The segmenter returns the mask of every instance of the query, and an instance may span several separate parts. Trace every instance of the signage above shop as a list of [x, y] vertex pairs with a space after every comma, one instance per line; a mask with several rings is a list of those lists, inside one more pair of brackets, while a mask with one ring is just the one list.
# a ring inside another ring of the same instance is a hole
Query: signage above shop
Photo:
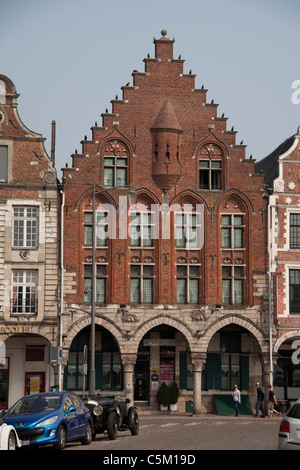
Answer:
[[29, 326], [27, 325], [0, 325], [0, 334], [22, 334], [29, 333]]

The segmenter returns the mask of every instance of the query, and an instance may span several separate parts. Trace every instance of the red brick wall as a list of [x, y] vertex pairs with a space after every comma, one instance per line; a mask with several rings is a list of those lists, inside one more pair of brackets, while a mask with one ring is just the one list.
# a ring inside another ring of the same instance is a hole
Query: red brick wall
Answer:
[[[217, 103], [206, 103], [206, 89], [195, 89], [195, 75], [183, 71], [184, 60], [173, 58], [173, 42], [164, 37], [155, 41], [156, 57], [144, 59], [145, 72], [133, 72], [133, 85], [123, 87], [123, 96], [119, 99], [113, 99], [111, 112], [103, 113], [102, 127], [92, 127], [92, 136], [83, 140], [81, 154], [73, 154], [73, 166], [63, 170], [66, 199], [65, 234], [65, 260], [67, 273], [78, 273], [73, 293], [67, 296], [67, 302], [83, 302], [83, 261], [91, 254], [89, 249], [83, 249], [83, 205], [92, 200], [93, 177], [103, 186], [103, 158], [106, 142], [114, 138], [126, 144], [130, 153], [129, 171], [130, 175], [129, 183], [133, 185], [140, 197], [145, 197], [153, 203], [161, 204], [163, 183], [158, 186], [153, 178], [153, 135], [151, 128], [163, 104], [169, 99], [183, 131], [179, 134], [171, 131], [166, 124], [164, 138], [160, 139], [165, 144], [169, 137], [172, 143], [179, 141], [178, 157], [172, 155], [175, 171], [178, 175], [178, 181], [169, 189], [169, 204], [176, 202], [202, 203], [205, 207], [205, 244], [203, 249], [195, 252], [175, 249], [174, 241], [156, 241], [154, 250], [129, 250], [129, 240], [112, 240], [108, 249], [97, 249], [97, 256], [105, 256], [109, 264], [109, 285], [108, 303], [129, 302], [129, 264], [133, 255], [143, 257], [149, 254], [155, 260], [155, 303], [176, 303], [176, 263], [179, 258], [197, 258], [202, 262], [201, 272], [202, 278], [200, 283], [201, 303], [214, 304], [222, 301], [221, 269], [222, 257], [221, 247], [220, 214], [227, 200], [232, 200], [246, 212], [246, 250], [247, 276], [245, 292], [245, 302], [251, 304], [261, 304], [262, 296], [255, 296], [254, 277], [266, 274], [266, 214], [263, 203], [263, 176], [255, 175], [254, 160], [245, 159], [245, 145], [236, 143], [236, 131], [226, 130], [226, 117], [217, 117]], [[199, 191], [198, 163], [202, 147], [210, 142], [222, 150], [223, 182], [221, 191]], [[118, 203], [118, 193], [126, 194], [125, 190], [109, 191], [106, 201]], [[168, 173], [166, 169], [162, 175], [162, 181]], [[105, 196], [98, 196], [103, 202]]]

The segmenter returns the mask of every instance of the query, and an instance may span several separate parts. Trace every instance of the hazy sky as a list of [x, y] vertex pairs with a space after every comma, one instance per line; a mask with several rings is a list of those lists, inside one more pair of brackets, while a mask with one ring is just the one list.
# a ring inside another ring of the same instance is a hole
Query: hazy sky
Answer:
[[50, 156], [51, 142], [51, 121], [56, 119], [56, 168], [61, 179], [61, 167], [72, 164], [71, 154], [77, 149], [79, 153], [84, 135], [91, 139], [91, 127], [97, 121], [102, 126], [101, 113], [111, 109], [111, 101], [117, 95], [122, 98], [121, 86], [132, 80], [132, 70], [144, 71], [144, 58], [149, 54], [154, 57], [153, 36], [160, 38], [162, 28], [167, 29], [169, 38], [175, 38], [174, 57], [182, 56], [185, 60], [184, 71], [196, 74], [196, 87], [201, 88], [203, 83], [208, 90], [207, 101], [213, 100], [219, 104], [218, 115], [225, 113], [229, 130], [233, 125], [238, 132], [236, 139], [247, 144], [246, 155], [258, 159], [265, 156], [296, 131], [300, 123], [300, 105], [292, 102], [292, 83], [300, 78], [300, 0], [110, 0], [0, 0], [0, 73], [6, 75], [13, 81], [20, 96], [18, 100], [20, 116], [26, 126], [46, 137], [45, 147]]

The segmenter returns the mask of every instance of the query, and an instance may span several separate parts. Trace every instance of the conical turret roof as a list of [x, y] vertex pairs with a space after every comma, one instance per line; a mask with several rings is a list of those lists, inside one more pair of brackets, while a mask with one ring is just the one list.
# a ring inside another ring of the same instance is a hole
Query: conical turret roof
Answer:
[[172, 104], [170, 100], [166, 100], [163, 105], [158, 114], [155, 120], [153, 126], [152, 124], [151, 129], [169, 129], [179, 131], [183, 132], [182, 131], [182, 129], [180, 125], [176, 114]]

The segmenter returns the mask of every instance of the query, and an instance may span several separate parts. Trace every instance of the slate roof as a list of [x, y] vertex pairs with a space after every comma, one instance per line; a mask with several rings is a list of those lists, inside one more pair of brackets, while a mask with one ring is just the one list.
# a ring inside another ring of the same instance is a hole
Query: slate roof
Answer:
[[255, 172], [264, 174], [265, 183], [271, 188], [273, 187], [273, 182], [279, 175], [279, 163], [278, 165], [279, 156], [285, 153], [294, 143], [295, 135], [292, 135], [283, 142], [272, 152], [261, 160], [255, 163]]

